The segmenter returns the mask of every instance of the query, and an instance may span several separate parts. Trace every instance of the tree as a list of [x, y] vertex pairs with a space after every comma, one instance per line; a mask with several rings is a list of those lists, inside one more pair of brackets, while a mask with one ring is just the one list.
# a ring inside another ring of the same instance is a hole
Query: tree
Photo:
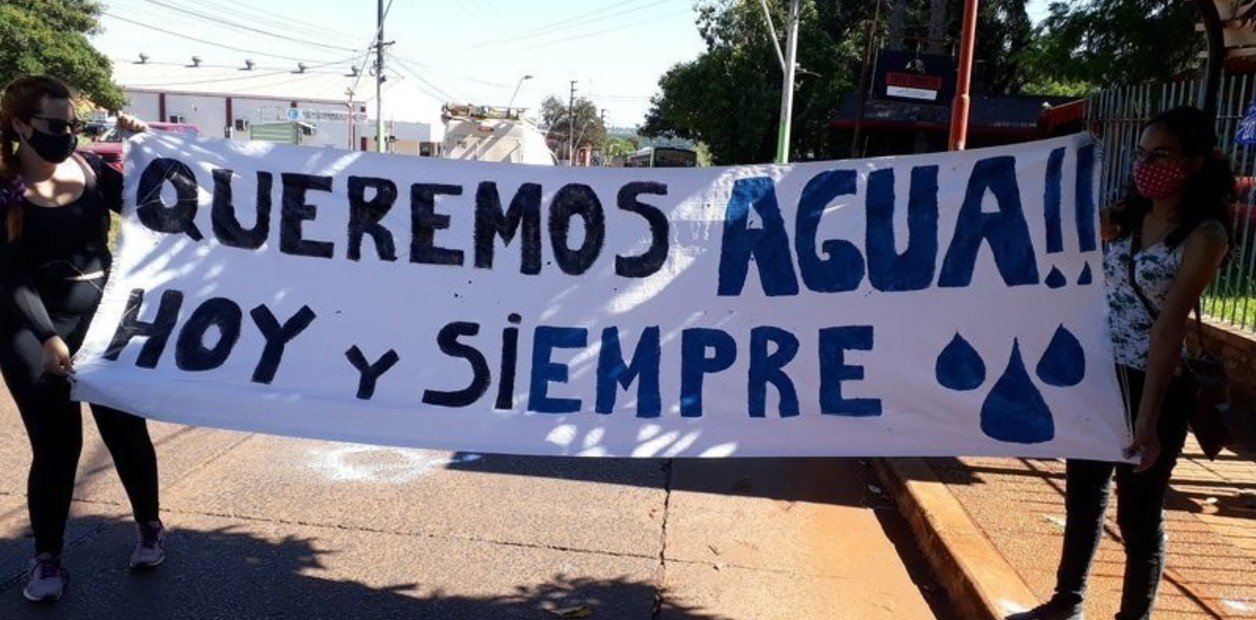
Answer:
[[[1025, 8], [1026, 0], [984, 0], [979, 7], [974, 55], [975, 61], [981, 65], [982, 89], [988, 94], [1016, 94], [1022, 92], [1028, 77], [1021, 66], [1024, 59], [1023, 52], [1030, 46], [1033, 36], [1033, 29]], [[952, 2], [957, 8], [949, 13], [957, 18], [950, 27], [957, 39], [962, 26], [962, 8], [960, 2]]]
[[122, 107], [124, 100], [122, 90], [112, 81], [110, 60], [93, 48], [86, 36], [98, 30], [102, 5], [90, 0], [0, 0], [0, 81], [7, 82], [23, 74], [45, 73], [61, 78], [97, 105], [112, 110]]
[[1198, 67], [1197, 55], [1203, 50], [1204, 39], [1193, 29], [1199, 14], [1195, 3], [1178, 0], [1090, 0], [1076, 3], [1053, 2], [1047, 19], [1035, 30], [1033, 45], [1022, 55], [1029, 79], [1066, 84], [1083, 84], [1091, 87], [1136, 84], [1154, 80], [1170, 80]]
[[[709, 149], [714, 164], [770, 162], [775, 151], [781, 89], [781, 67], [759, 2], [740, 0], [700, 0], [697, 25], [708, 49], [693, 61], [675, 65], [659, 79], [660, 92], [653, 97], [641, 133], [647, 137], [672, 136], [704, 143]], [[856, 0], [841, 3], [805, 1], [801, 10], [798, 61], [801, 67], [796, 83], [791, 145], [793, 153], [821, 152], [828, 121], [842, 94], [854, 89], [862, 57], [858, 37], [834, 36], [833, 26], [839, 26], [845, 17], [831, 13]], [[770, 0], [773, 24], [786, 24], [788, 0]]]
[[[771, 161], [775, 151], [781, 89], [781, 69], [760, 3], [753, 0], [699, 0], [697, 27], [708, 48], [696, 60], [675, 65], [660, 78], [660, 92], [653, 98], [642, 131], [643, 135], [672, 135], [708, 144], [714, 161], [721, 164]], [[827, 126], [842, 97], [857, 91], [864, 60], [864, 50], [876, 3], [869, 0], [803, 0], [800, 15], [798, 62], [801, 68], [796, 79], [790, 152], [803, 156], [826, 153]], [[976, 61], [981, 65], [982, 93], [1018, 93], [1026, 80], [1019, 67], [1021, 52], [1032, 42], [1032, 29], [1025, 11], [1026, 0], [982, 0]], [[931, 15], [930, 0], [906, 0], [907, 46], [927, 49], [920, 41], [928, 32]], [[948, 18], [945, 23], [951, 42], [958, 39], [962, 19], [961, 0], [948, 0]], [[774, 25], [785, 25], [789, 0], [768, 0]], [[883, 6], [880, 36], [887, 27]]]
[[573, 110], [569, 110], [567, 103], [554, 96], [549, 96], [542, 102], [541, 115], [542, 124], [548, 128], [549, 137], [557, 141], [555, 152], [559, 155], [559, 159], [571, 159], [568, 151], [569, 137], [574, 136], [574, 144], [579, 148], [585, 146], [601, 149], [607, 138], [607, 132], [599, 110], [594, 102], [587, 98], [582, 97], [576, 98]]

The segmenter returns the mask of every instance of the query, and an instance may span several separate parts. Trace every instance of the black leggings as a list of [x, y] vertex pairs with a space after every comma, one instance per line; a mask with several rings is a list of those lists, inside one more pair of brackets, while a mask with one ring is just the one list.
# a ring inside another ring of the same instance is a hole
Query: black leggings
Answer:
[[[1177, 376], [1171, 382], [1163, 404], [1157, 429], [1162, 448], [1159, 458], [1150, 469], [1142, 473], [1133, 473], [1134, 465], [1071, 459], [1067, 461], [1066, 522], [1062, 555], [1057, 575], [1056, 597], [1075, 605], [1081, 605], [1085, 593], [1088, 571], [1103, 533], [1104, 520], [1112, 478], [1117, 482], [1117, 523], [1124, 543], [1126, 558], [1120, 611], [1117, 620], [1141, 620], [1150, 616], [1164, 564], [1165, 546], [1163, 507], [1172, 472], [1183, 447], [1187, 431], [1187, 414], [1193, 398], [1189, 384]], [[1126, 382], [1131, 416], [1136, 417], [1145, 378], [1143, 371], [1130, 368], [1117, 369]]]
[[[30, 441], [33, 459], [28, 478], [28, 505], [37, 553], [60, 553], [73, 492], [77, 466], [82, 446], [82, 420], [80, 403], [71, 400], [68, 380], [43, 373], [43, 346], [14, 312], [8, 311], [0, 319], [0, 372], [19, 410]], [[93, 403], [91, 409], [102, 438], [112, 457], [131, 504], [137, 523], [158, 520], [158, 478], [155, 452], [143, 418]], [[81, 343], [95, 306], [82, 308], [80, 303], [64, 304], [79, 312], [61, 312], [45, 297], [56, 330], [74, 352]], [[97, 290], [93, 282], [75, 282], [69, 295], [60, 299], [81, 302]]]

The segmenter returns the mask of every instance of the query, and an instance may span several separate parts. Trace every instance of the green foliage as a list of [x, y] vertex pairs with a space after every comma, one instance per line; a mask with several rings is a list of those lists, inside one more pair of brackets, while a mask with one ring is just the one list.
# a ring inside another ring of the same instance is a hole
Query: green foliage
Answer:
[[[1021, 67], [1022, 52], [1030, 46], [1033, 36], [1033, 29], [1025, 8], [1026, 0], [985, 0], [979, 4], [976, 40], [974, 54], [976, 61], [982, 64], [983, 87], [986, 93], [1014, 94], [1022, 92], [1038, 93], [1025, 88], [1027, 75]], [[962, 5], [958, 2], [952, 2], [953, 23], [949, 31], [958, 36], [962, 25]]]
[[1035, 32], [1033, 45], [1022, 54], [1027, 75], [1038, 82], [1108, 87], [1171, 79], [1198, 66], [1197, 54], [1203, 50], [1204, 38], [1193, 28], [1198, 15], [1195, 3], [1178, 0], [1090, 0], [1072, 3], [1053, 2], [1049, 15]]
[[[573, 109], [569, 111], [567, 100], [561, 100], [555, 96], [549, 96], [542, 102], [541, 113], [541, 124], [548, 128], [551, 136], [560, 138], [558, 150], [559, 154], [566, 154], [569, 136], [574, 134], [575, 146], [592, 146], [598, 149], [606, 142], [607, 130], [603, 122], [600, 111], [592, 100], [582, 97], [576, 97]], [[567, 156], [559, 159], [569, 159]]]
[[113, 110], [120, 108], [124, 102], [123, 92], [111, 79], [111, 66], [107, 58], [94, 49], [86, 36], [97, 31], [101, 5], [91, 0], [0, 0], [0, 82], [5, 83], [21, 75], [41, 73], [53, 75], [65, 81], [97, 105]]
[[[699, 0], [697, 27], [708, 49], [694, 61], [676, 65], [663, 75], [641, 131], [646, 136], [670, 135], [706, 143], [716, 164], [768, 162], [774, 158], [778, 130], [782, 72], [760, 3], [756, 0]], [[798, 63], [791, 134], [791, 160], [826, 154], [827, 126], [842, 97], [858, 90], [867, 38], [876, 4], [873, 0], [803, 0], [800, 18]], [[981, 64], [982, 93], [1019, 93], [1029, 78], [1021, 70], [1022, 52], [1030, 46], [1033, 32], [1025, 10], [1026, 0], [983, 0], [979, 16], [976, 61]], [[906, 19], [909, 48], [927, 48], [919, 39], [928, 33], [930, 3], [924, 0], [909, 1]], [[768, 0], [773, 22], [783, 40], [789, 0]], [[962, 2], [950, 0], [946, 31], [953, 41], [958, 36], [962, 20]], [[882, 45], [888, 25], [889, 2], [880, 7], [878, 40]]]
[[[700, 0], [697, 26], [708, 47], [696, 60], [675, 65], [660, 78], [660, 93], [653, 97], [641, 134], [647, 137], [676, 137], [706, 144], [714, 164], [728, 164], [772, 161], [775, 151], [781, 93], [781, 69], [760, 4], [752, 0]], [[822, 153], [827, 123], [841, 95], [853, 89], [858, 80], [862, 54], [858, 37], [835, 38], [829, 31], [838, 16], [831, 14], [840, 3], [804, 0], [800, 17], [798, 59], [801, 68], [796, 79], [791, 146], [792, 153]], [[787, 18], [788, 0], [769, 0], [773, 23], [783, 28]]]

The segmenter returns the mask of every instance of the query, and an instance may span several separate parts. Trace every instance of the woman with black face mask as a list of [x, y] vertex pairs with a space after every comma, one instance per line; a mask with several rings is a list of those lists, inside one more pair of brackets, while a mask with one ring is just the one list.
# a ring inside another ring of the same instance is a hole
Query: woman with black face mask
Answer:
[[[82, 442], [81, 404], [71, 400], [67, 377], [73, 373], [72, 354], [79, 348], [101, 297], [111, 261], [108, 245], [109, 210], [121, 210], [122, 175], [93, 157], [75, 154], [79, 125], [68, 86], [49, 76], [26, 76], [7, 84], [0, 99], [0, 207], [3, 211], [3, 232], [0, 236], [0, 372], [20, 412], [31, 446], [33, 459], [28, 478], [28, 506], [36, 547], [23, 595], [33, 602], [56, 601], [69, 580], [60, 558]], [[93, 403], [91, 409], [101, 435], [115, 463], [133, 509], [139, 539], [128, 564], [134, 569], [155, 567], [164, 560], [164, 529], [158, 517], [158, 479], [155, 453], [144, 419]], [[119, 126], [134, 130], [146, 129], [142, 122], [120, 115]]]

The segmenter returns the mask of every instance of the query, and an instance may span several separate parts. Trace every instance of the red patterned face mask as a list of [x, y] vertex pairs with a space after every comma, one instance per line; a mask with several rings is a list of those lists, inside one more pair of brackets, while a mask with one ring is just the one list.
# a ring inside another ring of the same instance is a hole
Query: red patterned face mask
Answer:
[[1150, 163], [1135, 161], [1133, 168], [1133, 177], [1136, 189], [1142, 196], [1152, 199], [1158, 199], [1167, 198], [1179, 195], [1185, 186], [1187, 175], [1181, 160], [1173, 160]]

